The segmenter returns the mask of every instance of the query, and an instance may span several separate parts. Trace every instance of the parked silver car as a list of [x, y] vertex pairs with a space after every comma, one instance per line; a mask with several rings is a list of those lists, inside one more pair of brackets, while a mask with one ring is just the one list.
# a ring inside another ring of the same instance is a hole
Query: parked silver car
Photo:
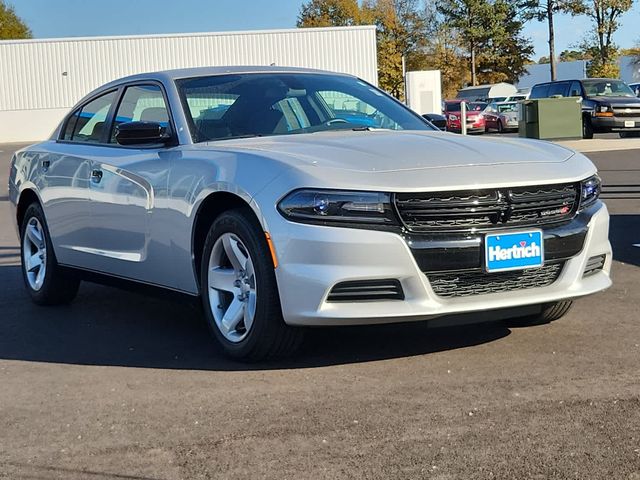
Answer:
[[599, 199], [600, 183], [594, 166], [585, 156], [560, 146], [538, 141], [466, 138], [439, 131], [385, 93], [355, 77], [319, 71], [276, 67], [239, 67], [178, 70], [126, 77], [97, 89], [76, 105], [50, 139], [17, 152], [11, 162], [9, 196], [21, 240], [24, 281], [33, 302], [50, 305], [72, 301], [81, 279], [158, 288], [200, 298], [212, 333], [230, 356], [257, 359], [291, 352], [300, 342], [302, 326], [345, 325], [426, 320], [446, 315], [493, 311], [496, 317], [522, 316], [525, 322], [548, 321], [564, 315], [575, 298], [608, 288], [611, 259], [607, 209]]
[[493, 102], [488, 105], [483, 112], [483, 115], [485, 119], [485, 128], [487, 132], [494, 129], [501, 133], [512, 130], [517, 130], [519, 125], [518, 120], [518, 112], [519, 106], [518, 102]]

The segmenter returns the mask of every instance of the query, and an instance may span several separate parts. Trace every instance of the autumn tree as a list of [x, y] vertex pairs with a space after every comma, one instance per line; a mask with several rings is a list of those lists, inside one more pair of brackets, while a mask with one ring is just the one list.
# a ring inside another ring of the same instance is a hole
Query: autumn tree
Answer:
[[613, 35], [620, 26], [620, 19], [623, 14], [630, 10], [633, 4], [632, 0], [588, 0], [584, 5], [584, 11], [594, 24], [592, 34], [587, 37], [583, 43], [583, 49], [593, 57], [588, 67], [589, 76], [610, 77], [616, 78], [619, 74], [619, 68], [616, 62], [619, 50], [613, 40]]
[[298, 16], [297, 27], [318, 27], [341, 26], [349, 26], [362, 24], [361, 10], [357, 0], [312, 0], [307, 3], [303, 4]]
[[378, 67], [379, 83], [382, 88], [398, 98], [404, 98], [404, 83], [402, 68], [403, 57], [410, 69], [418, 67], [419, 52], [425, 41], [424, 27], [425, 23], [419, 8], [419, 0], [364, 0], [361, 5], [355, 0], [311, 0], [301, 6], [297, 23], [298, 27], [313, 27], [359, 25], [375, 25], [377, 29]]
[[426, 20], [419, 8], [418, 0], [365, 0], [362, 5], [363, 17], [376, 25], [377, 31], [379, 82], [381, 87], [398, 98], [404, 99], [403, 60], [407, 70], [418, 70], [423, 69], [423, 58], [421, 54], [426, 42]]
[[27, 39], [32, 37], [31, 31], [25, 23], [15, 12], [14, 8], [3, 1], [5, 0], [0, 0], [0, 40], [13, 39]]

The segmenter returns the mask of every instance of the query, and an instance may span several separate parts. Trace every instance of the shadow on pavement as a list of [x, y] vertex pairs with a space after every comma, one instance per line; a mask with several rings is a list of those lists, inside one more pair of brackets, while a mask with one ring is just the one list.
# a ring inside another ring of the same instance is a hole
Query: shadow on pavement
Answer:
[[210, 336], [200, 312], [194, 307], [83, 282], [78, 299], [68, 307], [39, 307], [31, 303], [23, 287], [19, 266], [0, 267], [0, 359], [62, 363], [71, 364], [207, 370], [252, 370], [314, 367], [412, 356], [466, 347], [489, 342], [507, 336], [511, 331], [499, 323], [493, 323], [433, 329], [424, 322], [396, 325], [310, 329], [298, 358], [258, 364], [244, 364], [231, 361], [224, 357]]
[[[72, 305], [64, 307], [40, 307], [33, 305], [24, 290], [19, 266], [0, 266], [0, 358], [4, 359], [72, 364], [206, 370], [248, 370], [302, 368], [371, 361], [425, 354], [467, 347], [493, 341], [508, 336], [511, 331], [500, 322], [435, 329], [427, 328], [426, 322], [392, 325], [314, 329], [308, 331], [307, 338], [298, 357], [289, 360], [257, 364], [244, 364], [231, 361], [224, 357], [211, 338], [199, 310], [195, 307], [83, 282], [78, 298]], [[611, 237], [615, 260], [640, 266], [640, 248], [632, 246], [640, 241], [640, 215], [611, 215]], [[13, 250], [10, 246], [0, 250]]]
[[612, 245], [614, 260], [633, 265], [640, 266], [640, 246], [633, 245], [640, 245], [640, 215], [612, 215], [610, 222], [610, 240]]

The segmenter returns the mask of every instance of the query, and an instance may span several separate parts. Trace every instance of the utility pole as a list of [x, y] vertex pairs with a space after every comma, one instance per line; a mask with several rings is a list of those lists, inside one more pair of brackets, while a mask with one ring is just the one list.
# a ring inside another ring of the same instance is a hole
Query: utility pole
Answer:
[[547, 0], [546, 9], [547, 7], [547, 14], [549, 33], [549, 51], [550, 69], [551, 81], [555, 81], [557, 77], [556, 72], [555, 46], [554, 37], [553, 10], [553, 4], [554, 0]]

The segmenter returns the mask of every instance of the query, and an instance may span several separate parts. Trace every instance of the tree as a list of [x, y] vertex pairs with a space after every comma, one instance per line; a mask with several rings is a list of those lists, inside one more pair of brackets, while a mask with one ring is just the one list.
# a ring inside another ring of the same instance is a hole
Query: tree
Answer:
[[362, 17], [376, 24], [377, 30], [379, 81], [382, 88], [398, 98], [404, 99], [403, 59], [408, 70], [422, 70], [424, 57], [421, 55], [426, 44], [426, 21], [424, 13], [419, 10], [418, 0], [365, 0], [362, 6]]
[[526, 71], [526, 65], [534, 50], [530, 40], [522, 35], [524, 24], [520, 16], [520, 5], [514, 1], [504, 0], [494, 0], [493, 7], [494, 15], [498, 22], [498, 26], [494, 30], [494, 34], [484, 46], [478, 57], [479, 68], [478, 81], [483, 84], [506, 81], [512, 83], [516, 83], [521, 75]]
[[11, 6], [6, 4], [4, 0], [0, 0], [0, 40], [13, 39], [25, 39], [32, 38], [32, 34], [31, 31], [21, 18], [16, 14], [14, 8]]
[[379, 83], [382, 88], [402, 100], [404, 93], [404, 84], [402, 64], [404, 58], [409, 68], [418, 68], [422, 65], [421, 56], [426, 37], [425, 32], [426, 21], [419, 7], [419, 0], [364, 0], [361, 5], [355, 0], [312, 0], [302, 5], [297, 23], [298, 27], [313, 27], [375, 24], [377, 28], [378, 68]]
[[357, 0], [312, 0], [307, 3], [302, 5], [301, 10], [298, 16], [297, 27], [314, 27], [345, 26], [358, 25], [362, 23], [361, 10]]
[[421, 53], [422, 57], [416, 59], [423, 69], [429, 69], [440, 70], [441, 74], [442, 93], [445, 98], [454, 98], [461, 87], [469, 83], [470, 77], [464, 46], [457, 31], [448, 24], [437, 11], [433, 3], [429, 3], [425, 10], [427, 37], [429, 41]]
[[515, 81], [524, 71], [524, 67], [533, 51], [530, 41], [522, 36], [523, 24], [520, 14], [521, 4], [516, 0], [437, 0], [437, 9], [446, 23], [456, 30], [468, 53], [472, 85], [477, 85], [479, 78], [483, 81]]
[[584, 40], [585, 50], [592, 54], [593, 58], [589, 66], [590, 74], [606, 77], [618, 76], [619, 69], [615, 62], [618, 55], [618, 50], [613, 40], [613, 35], [618, 29], [620, 25], [620, 17], [632, 7], [632, 0], [589, 0], [584, 5], [584, 10], [594, 23], [593, 33]]
[[551, 80], [557, 80], [556, 67], [555, 44], [554, 16], [559, 13], [565, 13], [573, 15], [578, 15], [584, 11], [584, 7], [581, 0], [530, 0], [526, 5], [528, 18], [534, 18], [540, 21], [547, 21], [548, 27], [549, 60], [550, 68]]
[[568, 62], [582, 60], [591, 60], [592, 58], [591, 54], [583, 50], [563, 50], [558, 57], [561, 62]]

